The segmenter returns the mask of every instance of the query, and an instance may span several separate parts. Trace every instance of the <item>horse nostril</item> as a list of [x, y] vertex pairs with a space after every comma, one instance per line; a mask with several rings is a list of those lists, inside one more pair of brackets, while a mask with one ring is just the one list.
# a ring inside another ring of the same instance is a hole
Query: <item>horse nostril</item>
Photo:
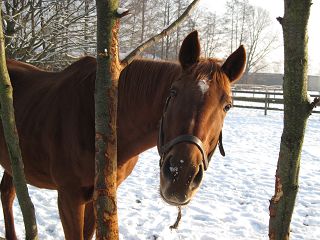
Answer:
[[202, 180], [203, 176], [203, 165], [201, 165], [203, 164], [199, 165], [198, 171], [195, 176], [193, 180], [191, 185], [192, 189], [193, 189], [197, 188], [200, 184]]

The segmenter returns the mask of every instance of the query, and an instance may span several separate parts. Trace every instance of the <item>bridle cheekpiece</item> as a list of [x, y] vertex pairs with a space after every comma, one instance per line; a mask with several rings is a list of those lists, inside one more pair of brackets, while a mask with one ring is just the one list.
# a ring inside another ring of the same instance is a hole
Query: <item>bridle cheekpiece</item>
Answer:
[[[166, 143], [164, 143], [163, 121], [165, 113], [166, 113], [169, 103], [172, 97], [173, 96], [169, 95], [166, 100], [162, 116], [160, 120], [157, 148], [158, 148], [158, 152], [161, 158], [160, 159], [160, 166], [162, 166], [164, 158], [165, 155], [169, 152], [171, 148], [177, 144], [184, 142], [190, 143], [196, 145], [202, 155], [202, 159], [204, 167], [204, 170], [207, 170], [210, 161], [215, 149], [214, 149], [207, 155], [202, 142], [199, 138], [193, 135], [188, 134], [182, 135], [180, 135]], [[225, 156], [225, 152], [222, 143], [222, 132], [221, 130], [219, 137], [218, 144], [220, 152], [222, 156]]]

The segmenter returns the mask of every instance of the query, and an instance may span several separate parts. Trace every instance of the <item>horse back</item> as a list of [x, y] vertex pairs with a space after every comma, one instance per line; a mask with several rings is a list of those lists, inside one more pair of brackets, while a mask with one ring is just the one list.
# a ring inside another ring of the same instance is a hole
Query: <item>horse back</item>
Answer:
[[[94, 83], [96, 67], [96, 62], [94, 58], [86, 57], [71, 65], [61, 72], [47, 72], [33, 66], [13, 60], [7, 60], [8, 71], [13, 88], [13, 97], [16, 122], [27, 179], [34, 185], [47, 188], [56, 188], [57, 179], [67, 176], [73, 177], [77, 179], [86, 179], [83, 175], [85, 171], [94, 167], [93, 161], [87, 159], [94, 156]], [[9, 173], [10, 168], [6, 146], [3, 136], [2, 130], [0, 136], [0, 162]], [[68, 169], [67, 173], [64, 169]]]

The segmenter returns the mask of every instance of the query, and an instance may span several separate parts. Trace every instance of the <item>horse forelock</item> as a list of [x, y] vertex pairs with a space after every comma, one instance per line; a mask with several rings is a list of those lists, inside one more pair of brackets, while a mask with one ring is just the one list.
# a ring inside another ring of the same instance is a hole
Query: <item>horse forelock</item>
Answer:
[[195, 77], [196, 81], [204, 81], [211, 86], [214, 85], [218, 88], [227, 93], [230, 91], [230, 83], [226, 75], [222, 70], [221, 66], [223, 62], [222, 60], [214, 58], [209, 58], [207, 59], [200, 59], [200, 61], [196, 64], [192, 70], [196, 76]]

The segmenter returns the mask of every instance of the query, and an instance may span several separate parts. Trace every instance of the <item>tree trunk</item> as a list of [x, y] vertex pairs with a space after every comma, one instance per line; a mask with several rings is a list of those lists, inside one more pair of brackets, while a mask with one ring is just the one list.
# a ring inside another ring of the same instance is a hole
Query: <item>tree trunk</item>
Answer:
[[[4, 41], [2, 24], [0, 24], [0, 92], [0, 99], [1, 105], [0, 110], [2, 123], [10, 159], [14, 186], [15, 186], [18, 200], [22, 213], [25, 226], [26, 238], [28, 240], [38, 239], [37, 227], [34, 209], [34, 207], [29, 196], [24, 172], [24, 168], [19, 144], [19, 140], [15, 122], [13, 103], [13, 92], [6, 64]], [[1, 12], [0, 10], [0, 22], [2, 22]], [[0, 0], [0, 6], [2, 6], [2, 1]]]
[[89, 0], [85, 0], [85, 11], [84, 28], [84, 43], [85, 41], [84, 54], [87, 55], [88, 55], [89, 51], [88, 43], [89, 37], [89, 7], [90, 7], [89, 4]]
[[230, 44], [231, 48], [230, 51], [232, 54], [233, 50], [234, 32], [234, 13], [235, 15], [234, 11], [234, 7], [232, 2], [231, 13], [231, 37], [230, 41], [231, 45]]
[[[168, 60], [169, 50], [170, 37], [168, 34], [166, 37], [166, 44], [165, 59]], [[166, 17], [167, 17], [166, 21], [166, 25], [169, 25], [170, 21], [170, 2], [168, 2], [167, 7], [167, 13]]]
[[[179, 53], [180, 36], [180, 27], [177, 27], [176, 36], [175, 54], [175, 58], [178, 59]], [[182, 5], [181, 0], [178, 0], [177, 3], [178, 4], [177, 11], [177, 18], [179, 18], [180, 17]]]
[[281, 139], [280, 150], [276, 172], [275, 189], [275, 193], [270, 202], [269, 211], [270, 211], [269, 232], [269, 238], [278, 240], [289, 239], [290, 233], [290, 225], [296, 197], [298, 190], [298, 182], [301, 153], [307, 119], [313, 109], [313, 104], [308, 102], [307, 93], [307, 67], [308, 63], [307, 48], [307, 26], [310, 10], [311, 0], [285, 0], [285, 9], [284, 18], [277, 18], [282, 25], [283, 30], [285, 63], [283, 88], [284, 94], [284, 127]]
[[[163, 28], [166, 28], [167, 18], [167, 3], [168, 5], [167, 1], [164, 5], [164, 13], [163, 24]], [[164, 38], [161, 38], [161, 53], [160, 58], [163, 59], [164, 59], [164, 53], [165, 49]]]
[[[45, 20], [43, 12], [44, 12], [43, 5], [42, 6], [43, 0], [39, 0], [40, 21], [41, 33], [43, 39], [45, 34], [44, 28], [45, 26]], [[42, 41], [42, 49], [46, 49], [46, 42], [44, 41]]]
[[113, 240], [118, 239], [118, 226], [116, 196], [117, 170], [117, 136], [116, 127], [117, 105], [117, 83], [121, 70], [118, 52], [118, 38], [119, 22], [118, 18], [122, 16], [117, 15], [118, 0], [96, 0], [97, 14], [97, 71], [95, 89], [95, 114], [96, 136], [96, 152], [95, 163], [96, 161], [94, 200], [96, 219], [96, 235], [97, 239], [106, 239]]
[[140, 41], [142, 44], [144, 40], [145, 30], [145, 21], [146, 5], [145, 7], [146, 3], [146, 0], [142, 0], [142, 10], [141, 15], [142, 13], [141, 28], [141, 32]]
[[159, 34], [151, 38], [139, 46], [133, 51], [120, 63], [118, 49], [118, 40], [119, 18], [129, 13], [127, 12], [117, 14], [118, 0], [96, 0], [97, 14], [97, 72], [95, 90], [95, 108], [96, 142], [96, 166], [95, 187], [93, 199], [94, 200], [96, 219], [96, 235], [97, 239], [109, 239], [111, 240], [118, 239], [118, 227], [116, 197], [117, 159], [117, 137], [116, 133], [117, 99], [117, 83], [121, 70], [130, 63], [132, 62], [135, 57], [145, 49], [171, 32], [186, 18], [195, 7], [199, 0], [194, 0], [180, 17], [168, 27]]

